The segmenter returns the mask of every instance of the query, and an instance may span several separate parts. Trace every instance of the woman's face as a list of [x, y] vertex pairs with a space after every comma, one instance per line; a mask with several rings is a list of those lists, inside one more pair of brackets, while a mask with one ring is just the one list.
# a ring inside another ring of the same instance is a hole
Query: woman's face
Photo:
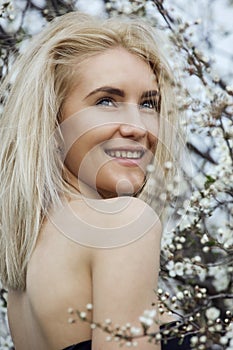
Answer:
[[114, 48], [85, 60], [78, 67], [77, 82], [71, 90], [63, 106], [61, 129], [65, 142], [65, 153], [64, 162], [67, 169], [79, 180], [104, 198], [108, 198], [123, 195], [131, 195], [137, 193], [144, 184], [147, 166], [153, 159], [156, 147], [159, 124], [159, 115], [157, 108], [159, 97], [156, 79], [149, 65], [135, 55], [122, 48]]

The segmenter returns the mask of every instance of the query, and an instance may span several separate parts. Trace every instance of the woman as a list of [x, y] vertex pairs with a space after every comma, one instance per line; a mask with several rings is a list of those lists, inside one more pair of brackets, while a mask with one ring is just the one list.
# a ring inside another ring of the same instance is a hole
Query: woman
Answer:
[[[8, 313], [11, 332], [16, 349], [62, 349], [76, 343], [75, 348], [117, 350], [118, 343], [105, 341], [106, 334], [99, 329], [91, 330], [88, 324], [80, 321], [70, 325], [67, 321], [67, 310], [71, 307], [82, 311], [88, 303], [94, 304], [90, 316], [93, 321], [103, 321], [111, 316], [113, 323], [139, 325], [138, 316], [151, 307], [158, 278], [161, 225], [157, 215], [138, 195], [147, 197], [146, 183], [148, 166], [156, 161], [157, 168], [168, 159], [172, 143], [171, 130], [175, 123], [175, 112], [172, 103], [172, 78], [151, 28], [137, 21], [99, 20], [77, 12], [73, 12], [56, 19], [31, 43], [27, 50], [18, 60], [2, 87], [2, 95], [6, 95], [4, 111], [1, 121], [1, 135], [2, 145], [0, 153], [1, 165], [1, 279], [9, 291]], [[140, 350], [160, 349], [160, 344], [149, 344], [147, 339], [140, 338], [137, 343]], [[149, 330], [158, 331], [156, 323]]]

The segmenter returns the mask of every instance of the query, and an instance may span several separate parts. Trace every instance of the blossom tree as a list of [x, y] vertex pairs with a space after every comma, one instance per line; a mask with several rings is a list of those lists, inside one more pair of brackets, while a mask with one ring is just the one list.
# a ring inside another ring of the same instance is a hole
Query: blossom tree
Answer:
[[[153, 25], [161, 29], [170, 42], [167, 49], [170, 63], [177, 77], [176, 93], [178, 97], [178, 107], [181, 115], [182, 141], [181, 160], [174, 159], [164, 165], [164, 172], [174, 172], [163, 193], [156, 195], [156, 185], [159, 181], [154, 174], [154, 169], [148, 169], [151, 174], [151, 185], [154, 190], [151, 200], [152, 205], [160, 201], [166, 204], [167, 221], [163, 234], [159, 288], [152, 303], [151, 308], [140, 315], [141, 329], [129, 324], [118, 326], [112, 324], [111, 318], [94, 323], [88, 318], [88, 311], [93, 308], [89, 303], [86, 310], [77, 310], [69, 309], [68, 322], [75, 322], [76, 316], [89, 323], [91, 328], [101, 327], [106, 334], [106, 339], [131, 346], [137, 346], [137, 337], [146, 336], [149, 341], [155, 342], [180, 336], [181, 343], [186, 334], [190, 334], [192, 349], [203, 350], [212, 349], [233, 350], [233, 158], [233, 72], [231, 68], [233, 56], [227, 48], [233, 41], [233, 35], [227, 22], [219, 22], [215, 14], [221, 12], [233, 15], [233, 1], [207, 0], [197, 0], [200, 9], [208, 8], [208, 12], [200, 13], [192, 2], [164, 0], [147, 1], [143, 0], [94, 0], [89, 8], [85, 1], [35, 1], [29, 0], [22, 2], [16, 0], [2, 2], [0, 15], [1, 20], [0, 33], [1, 46], [0, 73], [3, 77], [11, 66], [13, 58], [19, 51], [24, 49], [25, 42], [48, 21], [61, 14], [78, 9], [89, 12], [98, 12], [105, 15], [135, 15], [144, 17]], [[7, 292], [1, 288], [1, 309], [2, 319], [0, 335], [0, 349], [9, 349], [13, 347], [6, 325]], [[159, 322], [154, 306], [158, 303], [159, 314], [167, 312], [177, 320], [172, 325], [163, 327], [158, 333], [149, 332], [152, 322]], [[196, 11], [190, 11], [191, 5]], [[225, 41], [225, 47], [219, 44]], [[31, 24], [37, 22], [36, 28]]]

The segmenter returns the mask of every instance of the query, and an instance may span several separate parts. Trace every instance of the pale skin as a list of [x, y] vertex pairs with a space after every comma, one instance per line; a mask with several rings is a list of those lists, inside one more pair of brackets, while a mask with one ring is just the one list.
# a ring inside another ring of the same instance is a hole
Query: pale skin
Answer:
[[[85, 196], [78, 200], [68, 202], [72, 211], [91, 225], [102, 225], [110, 230], [115, 229], [115, 235], [124, 226], [129, 224], [127, 233], [134, 230], [133, 222], [138, 219], [142, 225], [140, 237], [120, 246], [103, 249], [80, 244], [69, 232], [71, 223], [66, 222], [67, 212], [63, 212], [66, 233], [53, 223], [57, 220], [52, 216], [45, 220], [35, 249], [28, 266], [26, 292], [9, 291], [9, 306], [8, 313], [11, 332], [17, 350], [50, 350], [61, 349], [73, 344], [92, 339], [92, 350], [115, 350], [120, 348], [117, 343], [105, 341], [106, 333], [97, 330], [91, 331], [90, 326], [80, 320], [70, 325], [67, 320], [70, 316], [67, 311], [70, 307], [83, 311], [87, 303], [92, 303], [94, 308], [88, 315], [95, 321], [103, 322], [107, 318], [111, 318], [113, 323], [123, 325], [128, 322], [135, 326], [139, 326], [138, 318], [145, 309], [150, 309], [155, 297], [159, 266], [161, 223], [152, 209], [138, 198], [120, 197], [116, 199], [117, 193], [133, 189], [136, 193], [144, 183], [143, 169], [151, 160], [156, 148], [156, 137], [158, 129], [158, 121], [154, 122], [153, 130], [150, 130], [151, 121], [147, 122], [135, 113], [129, 125], [120, 120], [112, 124], [97, 125], [93, 128], [89, 125], [86, 131], [72, 146], [65, 160], [66, 176], [73, 188]], [[121, 48], [114, 48], [81, 63], [82, 73], [79, 84], [73, 87], [63, 107], [63, 121], [76, 113], [90, 107], [115, 110], [118, 101], [145, 109], [152, 110], [158, 88], [150, 67], [141, 59]], [[82, 199], [86, 197], [91, 198], [97, 203], [105, 202], [112, 206], [113, 214], [98, 211]], [[116, 149], [138, 153], [139, 160], [133, 161], [119, 160], [114, 153], [109, 154], [109, 149], [115, 153]], [[81, 167], [87, 153], [94, 149], [95, 151], [87, 160], [85, 167], [95, 167], [105, 164], [94, 173], [95, 168], [90, 168], [90, 174], [95, 174], [95, 186], [92, 176], [83, 177]], [[160, 345], [149, 344], [147, 338], [140, 338], [138, 342], [138, 350], [160, 349]], [[130, 199], [121, 211], [115, 209], [128, 198]], [[111, 87], [117, 91], [103, 91], [100, 87]], [[116, 189], [119, 179], [123, 181], [123, 187]], [[158, 326], [153, 325], [150, 330], [154, 331], [158, 330]], [[152, 103], [149, 95], [154, 95]], [[139, 154], [142, 147], [145, 151]]]

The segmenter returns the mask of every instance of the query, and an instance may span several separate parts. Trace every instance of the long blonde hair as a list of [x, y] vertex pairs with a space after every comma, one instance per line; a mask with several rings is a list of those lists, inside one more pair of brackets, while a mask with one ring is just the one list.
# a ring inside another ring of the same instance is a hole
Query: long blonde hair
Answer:
[[[62, 164], [58, 147], [59, 141], [56, 136], [55, 131], [59, 124], [58, 118], [59, 112], [70, 87], [72, 67], [86, 58], [102, 52], [107, 49], [119, 46], [140, 57], [149, 63], [156, 75], [160, 87], [161, 99], [161, 113], [173, 126], [175, 120], [174, 115], [172, 75], [156, 41], [156, 35], [152, 28], [140, 20], [98, 19], [75, 11], [55, 19], [42, 33], [35, 37], [22, 55], [17, 60], [10, 73], [1, 86], [1, 96], [4, 100], [4, 111], [0, 121], [0, 137], [1, 141], [0, 156], [0, 181], [1, 185], [0, 200], [0, 277], [3, 284], [9, 289], [24, 290], [26, 286], [26, 269], [37, 240], [41, 225], [49, 206], [58, 204], [61, 193], [69, 193], [68, 185], [63, 179], [61, 170]], [[166, 135], [166, 131], [161, 127], [160, 141], [156, 153], [157, 160], [166, 161], [170, 156], [171, 135]]]

